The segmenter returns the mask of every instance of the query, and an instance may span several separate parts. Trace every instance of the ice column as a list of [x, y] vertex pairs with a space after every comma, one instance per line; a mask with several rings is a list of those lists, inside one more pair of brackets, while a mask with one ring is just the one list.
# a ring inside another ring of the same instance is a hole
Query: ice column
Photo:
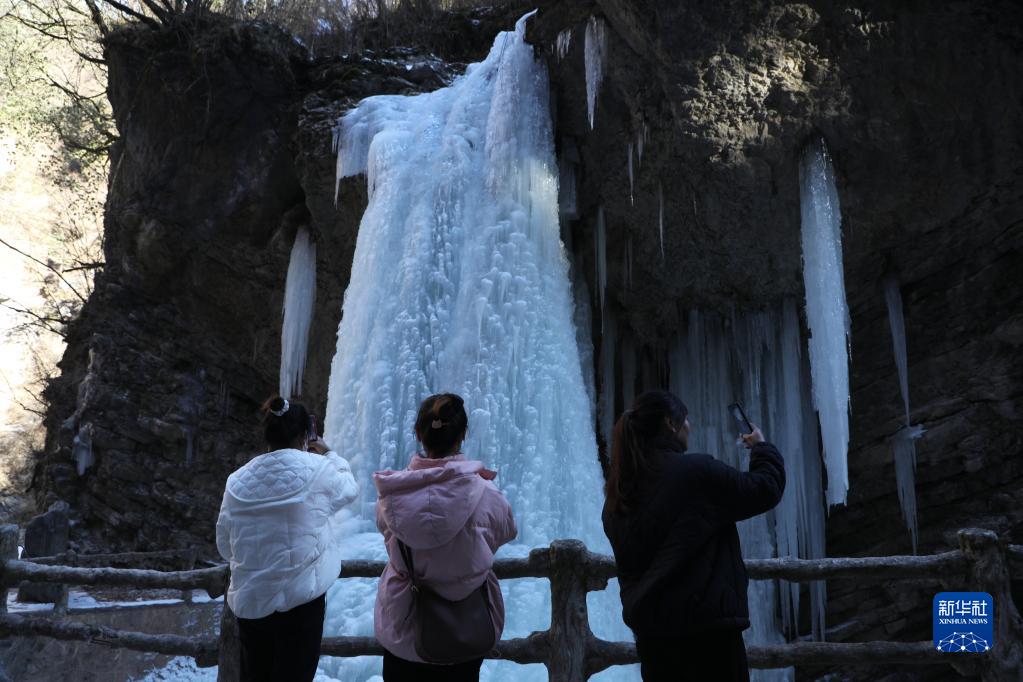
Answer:
[[916, 463], [915, 442], [925, 431], [919, 426], [910, 424], [908, 381], [908, 368], [904, 314], [898, 279], [894, 276], [887, 276], [884, 281], [885, 296], [893, 344], [893, 349], [899, 380], [904, 409], [905, 425], [893, 436], [893, 452], [898, 496], [904, 520], [910, 533], [913, 553], [917, 551], [917, 530], [915, 484], [915, 471]]
[[[374, 522], [373, 470], [405, 466], [417, 447], [411, 430], [419, 402], [430, 393], [453, 390], [464, 397], [470, 421], [465, 452], [498, 472], [497, 481], [515, 510], [519, 533], [515, 545], [501, 549], [500, 556], [523, 556], [557, 538], [578, 537], [596, 552], [610, 551], [601, 526], [602, 481], [589, 400], [581, 366], [567, 256], [559, 237], [557, 164], [554, 153], [546, 68], [524, 41], [525, 18], [510, 32], [499, 34], [486, 60], [472, 65], [448, 87], [415, 96], [375, 96], [364, 100], [342, 118], [338, 131], [345, 172], [364, 173], [372, 190], [360, 225], [329, 384], [324, 438], [351, 462], [362, 495], [340, 533], [347, 558], [381, 558], [384, 549]], [[375, 581], [348, 580], [337, 583], [329, 593], [325, 631], [330, 634], [371, 635]], [[501, 581], [507, 608], [506, 638], [522, 637], [549, 624], [550, 594], [545, 580]], [[320, 671], [344, 682], [362, 682], [380, 673], [379, 658], [323, 659]], [[547, 680], [544, 667], [487, 661], [482, 680]], [[627, 640], [615, 593], [590, 614], [595, 628]], [[626, 668], [612, 675], [635, 674]]]
[[822, 140], [807, 147], [803, 155], [800, 170], [801, 208], [801, 236], [807, 319], [811, 334], [808, 344], [813, 386], [813, 399], [820, 421], [828, 479], [827, 498], [829, 505], [845, 503], [848, 487], [847, 457], [849, 434], [849, 341], [850, 325], [845, 293], [843, 270], [840, 209], [831, 161]]
[[596, 102], [602, 80], [606, 54], [606, 28], [602, 19], [591, 16], [586, 26], [584, 50], [588, 119], [592, 130], [594, 126]]
[[279, 381], [279, 393], [287, 399], [293, 395], [301, 395], [308, 344], [308, 339], [316, 293], [316, 248], [307, 229], [303, 227], [298, 230], [293, 246], [286, 279], [281, 338], [281, 359]]
[[602, 329], [604, 326], [605, 297], [607, 278], [606, 241], [606, 231], [603, 207], [599, 205], [598, 209], [595, 230], [595, 247], [596, 279], [598, 290], [598, 299], [601, 313]]

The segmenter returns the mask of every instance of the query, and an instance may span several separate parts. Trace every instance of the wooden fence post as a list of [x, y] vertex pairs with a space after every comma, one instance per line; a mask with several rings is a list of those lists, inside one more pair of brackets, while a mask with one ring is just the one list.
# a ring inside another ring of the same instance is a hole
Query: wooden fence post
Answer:
[[18, 548], [19, 530], [17, 525], [4, 525], [0, 527], [0, 613], [7, 613], [7, 602], [8, 588], [13, 586], [5, 579], [6, 567], [6, 561], [18, 559]]
[[217, 682], [240, 682], [240, 645], [237, 619], [227, 604], [227, 598], [225, 594], [220, 626], [218, 661], [218, 673]]
[[550, 652], [547, 665], [551, 682], [583, 682], [588, 679], [587, 662], [588, 645], [593, 636], [589, 626], [586, 600], [588, 580], [585, 569], [588, 554], [585, 544], [576, 540], [555, 540], [550, 547], [551, 623], [548, 638]]
[[985, 529], [969, 528], [958, 531], [961, 549], [970, 561], [970, 570], [968, 588], [972, 591], [984, 591], [992, 596], [994, 603], [994, 646], [990, 651], [980, 656], [981, 679], [985, 682], [1023, 682], [1023, 620], [1012, 599], [1011, 582], [1005, 550], [996, 533]]

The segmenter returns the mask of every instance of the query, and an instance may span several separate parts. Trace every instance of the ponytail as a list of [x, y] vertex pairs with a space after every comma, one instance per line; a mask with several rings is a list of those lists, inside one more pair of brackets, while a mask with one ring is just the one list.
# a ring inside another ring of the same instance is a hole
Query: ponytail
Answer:
[[687, 408], [677, 396], [662, 390], [646, 391], [636, 399], [632, 408], [624, 412], [616, 423], [612, 433], [611, 452], [608, 475], [605, 485], [606, 504], [614, 511], [628, 512], [634, 500], [637, 485], [653, 472], [653, 452], [651, 446], [654, 440], [670, 432], [669, 423], [680, 427], [687, 417]]
[[454, 453], [466, 434], [468, 421], [463, 399], [456, 394], [447, 393], [429, 396], [421, 404], [415, 424], [416, 437], [422, 442], [427, 455], [432, 458], [440, 458]]

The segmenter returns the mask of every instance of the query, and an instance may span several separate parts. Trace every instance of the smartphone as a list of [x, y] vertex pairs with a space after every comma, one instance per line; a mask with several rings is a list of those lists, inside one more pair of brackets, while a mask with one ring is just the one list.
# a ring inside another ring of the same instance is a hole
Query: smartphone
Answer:
[[310, 425], [309, 429], [313, 439], [319, 438], [317, 427], [317, 421], [316, 416], [311, 414], [310, 417]]
[[740, 403], [736, 402], [728, 406], [728, 409], [736, 421], [737, 425], [741, 432], [747, 434], [752, 433], [754, 429], [745, 414]]

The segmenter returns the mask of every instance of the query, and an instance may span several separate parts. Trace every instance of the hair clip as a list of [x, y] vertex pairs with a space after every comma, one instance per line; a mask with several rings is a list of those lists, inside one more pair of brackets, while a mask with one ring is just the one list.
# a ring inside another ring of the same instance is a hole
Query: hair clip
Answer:
[[437, 419], [433, 420], [431, 424], [431, 428], [435, 429], [439, 429], [443, 427], [445, 424], [441, 420]]
[[287, 399], [283, 399], [283, 407], [279, 410], [270, 410], [270, 413], [275, 416], [280, 417], [284, 415], [289, 409], [290, 405], [289, 401]]

